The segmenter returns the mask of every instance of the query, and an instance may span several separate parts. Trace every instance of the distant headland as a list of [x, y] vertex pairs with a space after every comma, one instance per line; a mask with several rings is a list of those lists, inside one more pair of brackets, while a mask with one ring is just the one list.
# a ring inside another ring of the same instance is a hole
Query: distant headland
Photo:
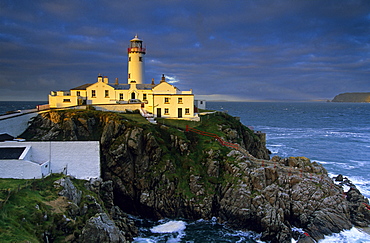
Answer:
[[365, 102], [370, 103], [370, 92], [358, 92], [354, 93], [343, 93], [336, 95], [332, 101], [333, 102]]

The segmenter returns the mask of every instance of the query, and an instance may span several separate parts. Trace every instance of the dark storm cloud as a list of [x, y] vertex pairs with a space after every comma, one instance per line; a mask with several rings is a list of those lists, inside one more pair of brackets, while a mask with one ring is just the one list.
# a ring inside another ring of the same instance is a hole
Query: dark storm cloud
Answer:
[[0, 69], [1, 100], [16, 100], [23, 99], [46, 100], [50, 90], [68, 89], [86, 83], [94, 82], [99, 72], [113, 79], [117, 76], [121, 82], [126, 82], [127, 68], [126, 46], [136, 33], [142, 38], [147, 47], [146, 64], [146, 83], [154, 78], [158, 81], [163, 72], [182, 90], [193, 89], [195, 94], [218, 98], [246, 100], [298, 99], [302, 100], [329, 99], [341, 92], [370, 91], [369, 75], [370, 71], [370, 1], [359, 1], [295, 1], [291, 0], [271, 1], [186, 1], [172, 0], [150, 1], [2, 1], [0, 5]]

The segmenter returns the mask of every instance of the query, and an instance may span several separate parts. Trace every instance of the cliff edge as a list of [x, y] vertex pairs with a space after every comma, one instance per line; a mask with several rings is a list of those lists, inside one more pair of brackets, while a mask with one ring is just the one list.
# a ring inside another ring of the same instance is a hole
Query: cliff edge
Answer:
[[332, 101], [333, 102], [352, 102], [369, 103], [370, 101], [370, 92], [359, 92], [357, 93], [344, 93], [336, 95]]
[[[166, 217], [172, 218], [207, 219], [214, 217], [236, 228], [253, 230], [262, 233], [261, 240], [275, 242], [291, 242], [292, 237], [302, 242], [310, 242], [321, 239], [326, 235], [350, 228], [354, 225], [364, 226], [370, 224], [370, 211], [365, 207], [369, 203], [354, 186], [349, 192], [344, 192], [342, 187], [334, 183], [323, 166], [304, 157], [276, 158], [269, 159], [269, 153], [260, 137], [232, 117], [224, 113], [213, 114], [199, 123], [189, 123], [185, 121], [165, 121], [166, 125], [160, 124], [156, 125], [150, 124], [136, 114], [123, 114], [93, 111], [53, 111], [41, 114], [33, 120], [23, 137], [36, 140], [99, 140], [101, 144], [101, 163], [104, 179], [113, 181], [114, 204], [119, 206], [125, 212], [155, 219]], [[242, 150], [236, 150], [225, 147], [213, 138], [190, 132], [184, 131], [185, 124], [206, 132], [215, 133], [225, 141], [239, 144]], [[305, 234], [295, 232], [292, 228], [300, 228]]]

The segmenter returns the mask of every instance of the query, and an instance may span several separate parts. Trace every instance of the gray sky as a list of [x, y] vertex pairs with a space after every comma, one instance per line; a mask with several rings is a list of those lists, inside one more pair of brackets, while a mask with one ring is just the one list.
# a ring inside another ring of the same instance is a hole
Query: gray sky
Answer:
[[163, 72], [181, 90], [193, 89], [196, 97], [212, 100], [304, 100], [331, 99], [340, 92], [370, 92], [370, 1], [366, 0], [274, 0], [195, 0], [124, 1], [104, 0], [100, 1], [66, 0], [50, 1], [32, 0], [1, 0], [0, 5], [0, 100], [35, 100], [46, 101], [50, 90], [65, 90], [87, 83], [94, 83], [99, 73], [109, 77], [112, 83], [117, 76], [122, 84], [127, 82], [127, 48], [130, 41], [137, 33], [147, 47], [145, 63], [147, 84], [154, 78], [158, 83]]

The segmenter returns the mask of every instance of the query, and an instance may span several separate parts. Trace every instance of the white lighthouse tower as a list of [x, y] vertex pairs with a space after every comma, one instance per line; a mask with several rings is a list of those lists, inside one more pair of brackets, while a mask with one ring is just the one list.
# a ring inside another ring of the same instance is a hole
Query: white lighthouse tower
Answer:
[[136, 84], [142, 84], [144, 80], [144, 54], [145, 56], [146, 49], [142, 47], [142, 40], [138, 38], [137, 34], [130, 42], [130, 46], [128, 49], [128, 84], [135, 80]]

